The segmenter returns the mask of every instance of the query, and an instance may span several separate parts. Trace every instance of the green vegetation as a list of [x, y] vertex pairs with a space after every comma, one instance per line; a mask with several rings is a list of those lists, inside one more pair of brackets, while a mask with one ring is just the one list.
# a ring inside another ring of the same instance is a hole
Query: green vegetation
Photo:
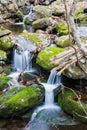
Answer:
[[10, 47], [11, 49], [13, 45], [13, 41], [12, 38], [9, 36], [5, 36], [1, 38], [0, 39], [0, 49], [6, 51], [10, 49]]
[[[64, 90], [64, 93], [60, 93], [58, 96], [58, 103], [64, 110], [65, 111], [69, 114], [74, 115], [72, 116], [78, 119], [78, 120], [83, 122], [86, 123], [87, 123], [86, 115], [85, 111], [87, 111], [87, 105], [84, 103], [82, 102], [81, 104], [78, 100], [77, 97], [73, 91], [69, 90]], [[80, 118], [83, 117], [83, 120]]]
[[[30, 110], [32, 109], [36, 106], [42, 103], [44, 98], [44, 88], [40, 86], [28, 86], [30, 87], [25, 87], [17, 89], [18, 88], [14, 88], [10, 90], [9, 90], [0, 96], [0, 117], [6, 118], [10, 117], [14, 115], [15, 116], [22, 114], [26, 113], [27, 109], [28, 110], [32, 111]], [[15, 115], [14, 114], [15, 112]]]
[[8, 82], [10, 78], [6, 76], [0, 76], [0, 91], [5, 88], [8, 87]]
[[58, 54], [64, 51], [64, 49], [56, 47], [49, 47], [47, 48], [46, 49], [41, 51], [38, 55], [36, 61], [36, 63], [40, 65], [41, 67], [45, 69], [50, 70], [54, 67], [56, 66], [50, 62], [52, 61], [50, 61], [52, 57], [53, 57]]
[[21, 34], [24, 38], [25, 38], [31, 41], [37, 46], [41, 43], [39, 42], [42, 42], [38, 36], [34, 33], [29, 33], [25, 31]]

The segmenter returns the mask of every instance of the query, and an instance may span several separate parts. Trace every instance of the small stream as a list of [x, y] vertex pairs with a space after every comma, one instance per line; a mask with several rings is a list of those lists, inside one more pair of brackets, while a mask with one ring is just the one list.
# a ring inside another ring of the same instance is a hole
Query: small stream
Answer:
[[[57, 106], [55, 101], [54, 103], [54, 89], [55, 89], [60, 86], [61, 80], [60, 82], [61, 78], [58, 76], [56, 76], [56, 72], [52, 73], [51, 73], [48, 79], [47, 83], [40, 83], [44, 86], [45, 90], [45, 101], [42, 106], [40, 106], [37, 108], [35, 110], [32, 115], [31, 120], [28, 122], [27, 122], [20, 120], [6, 121], [4, 124], [2, 120], [0, 122], [0, 130], [75, 130], [87, 130], [87, 125], [83, 124], [81, 124], [75, 120], [70, 116], [65, 113], [64, 112], [58, 105], [57, 103]], [[24, 48], [22, 49], [15, 48], [14, 51], [14, 60], [13, 62], [14, 66], [12, 67], [16, 68], [17, 72], [15, 74], [22, 71], [24, 70], [29, 71], [32, 69], [32, 64], [30, 64], [31, 62], [31, 57], [30, 53], [31, 49], [29, 51], [31, 44], [30, 42], [29, 46], [25, 45], [27, 41], [24, 41], [24, 39], [21, 39], [21, 45], [22, 47], [24, 43]], [[29, 32], [33, 32], [33, 30], [31, 26], [25, 26], [24, 23], [15, 24], [11, 23], [10, 24], [6, 24], [5, 27], [8, 28], [16, 34], [16, 35], [20, 33], [25, 29], [29, 31]], [[87, 27], [81, 26], [78, 29], [81, 37], [87, 36]], [[20, 47], [19, 40], [20, 42], [20, 38], [18, 37], [14, 39], [17, 43], [18, 47]], [[17, 74], [15, 77], [15, 80], [15, 82], [17, 78]], [[35, 49], [34, 45], [32, 49], [32, 50]], [[13, 73], [10, 76], [14, 77], [15, 76], [11, 76], [15, 73]], [[19, 50], [20, 50], [22, 51], [20, 52]]]

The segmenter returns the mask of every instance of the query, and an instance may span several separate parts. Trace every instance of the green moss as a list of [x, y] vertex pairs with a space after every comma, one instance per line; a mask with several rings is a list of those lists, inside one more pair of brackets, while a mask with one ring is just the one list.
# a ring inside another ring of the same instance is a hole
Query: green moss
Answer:
[[63, 36], [61, 35], [67, 35], [68, 33], [68, 27], [65, 21], [61, 21], [56, 25], [57, 33], [58, 31], [59, 35]]
[[13, 41], [11, 37], [7, 36], [3, 36], [5, 37], [0, 38], [0, 49], [6, 51], [10, 49], [13, 45]]
[[38, 36], [34, 33], [29, 33], [25, 31], [21, 34], [24, 38], [25, 38], [31, 41], [37, 46], [41, 43], [39, 42], [42, 42]]
[[49, 17], [45, 17], [47, 18], [44, 18], [37, 20], [32, 23], [32, 26], [36, 29], [43, 29], [47, 27], [52, 25], [52, 19]]
[[[31, 86], [27, 87], [19, 88], [19, 89], [20, 90], [16, 91], [17, 89], [14, 89], [14, 92], [12, 88], [12, 90], [9, 90], [9, 92], [4, 94], [0, 100], [1, 104], [0, 111], [0, 115], [1, 117], [5, 117], [5, 118], [15, 115], [13, 114], [17, 115], [21, 114], [33, 108], [41, 103], [42, 103], [44, 96], [44, 88], [40, 86]], [[4, 102], [1, 101], [5, 100], [4, 101]]]
[[66, 35], [67, 36], [62, 36], [55, 40], [57, 41], [56, 44], [61, 47], [65, 47], [69, 46], [72, 40], [73, 39], [68, 37], [70, 36]]
[[0, 51], [0, 60], [6, 60], [7, 56], [6, 57], [6, 52], [1, 50]]
[[50, 62], [52, 61], [50, 61], [52, 57], [53, 57], [58, 54], [64, 51], [64, 49], [56, 47], [50, 47], [40, 52], [37, 57], [36, 62], [38, 64], [45, 69], [49, 70], [53, 68], [54, 67], [56, 66]]
[[75, 17], [75, 21], [76, 21], [81, 24], [87, 24], [87, 14], [79, 14]]
[[76, 15], [80, 14], [84, 12], [84, 8], [80, 7], [82, 8], [80, 8], [75, 11], [75, 15]]
[[[84, 110], [84, 108], [86, 112], [87, 110], [87, 105], [84, 103], [81, 104], [83, 105], [79, 104], [81, 103], [76, 100], [77, 98], [77, 97], [73, 91], [69, 90], [65, 90], [63, 94], [61, 92], [58, 96], [58, 105], [59, 103], [61, 107], [68, 113], [72, 115], [76, 118], [76, 113], [77, 115], [81, 115], [80, 116], [80, 118], [78, 118], [79, 116], [77, 117], [78, 119], [79, 120], [81, 121], [81, 119], [80, 119], [82, 115], [83, 116], [86, 117]], [[82, 122], [85, 122], [85, 120], [84, 118]], [[87, 124], [87, 119], [86, 122]]]
[[9, 78], [5, 76], [0, 76], [0, 91], [5, 88], [9, 86], [8, 85]]

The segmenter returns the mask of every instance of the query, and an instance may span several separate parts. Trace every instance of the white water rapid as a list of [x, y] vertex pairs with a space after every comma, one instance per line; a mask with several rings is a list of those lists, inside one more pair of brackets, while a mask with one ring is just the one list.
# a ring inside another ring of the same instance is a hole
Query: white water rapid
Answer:
[[28, 71], [28, 73], [31, 69], [32, 71], [32, 58], [31, 51], [32, 51], [36, 48], [30, 41], [25, 39], [21, 37], [17, 37], [16, 39], [15, 37], [15, 42], [16, 44], [14, 49], [13, 60], [13, 67], [18, 71]]
[[8, 84], [9, 84], [10, 88], [15, 87], [13, 86], [17, 87], [24, 86], [18, 82], [18, 76], [19, 76], [21, 72], [30, 72], [34, 71], [32, 67], [32, 58], [31, 51], [32, 51], [37, 48], [28, 40], [24, 39], [25, 38], [18, 36], [20, 37], [17, 37], [13, 40], [15, 40], [15, 45], [13, 53], [13, 59], [12, 66], [14, 71], [15, 69], [15, 72], [12, 72], [8, 77], [12, 78], [11, 79]]
[[44, 105], [41, 106], [36, 109], [32, 115], [31, 121], [34, 120], [34, 119], [38, 113], [39, 112], [45, 109], [49, 109], [58, 110], [60, 111], [60, 107], [57, 105], [55, 105], [54, 98], [54, 89], [55, 89], [60, 86], [61, 81], [61, 77], [57, 75], [57, 72], [56, 71], [52, 71], [50, 74], [49, 78], [48, 79], [47, 83], [40, 83], [44, 86], [45, 90], [45, 100]]

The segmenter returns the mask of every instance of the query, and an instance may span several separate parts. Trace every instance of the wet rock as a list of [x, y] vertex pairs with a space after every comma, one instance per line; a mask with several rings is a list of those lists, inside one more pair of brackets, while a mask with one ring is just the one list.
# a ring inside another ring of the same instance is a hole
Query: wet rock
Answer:
[[48, 35], [43, 33], [41, 32], [43, 31], [39, 31], [36, 33], [30, 33], [26, 31], [22, 31], [24, 32], [21, 34], [25, 39], [31, 40], [29, 41], [33, 42], [34, 45], [38, 47], [39, 46], [45, 46], [49, 44], [48, 37]]

